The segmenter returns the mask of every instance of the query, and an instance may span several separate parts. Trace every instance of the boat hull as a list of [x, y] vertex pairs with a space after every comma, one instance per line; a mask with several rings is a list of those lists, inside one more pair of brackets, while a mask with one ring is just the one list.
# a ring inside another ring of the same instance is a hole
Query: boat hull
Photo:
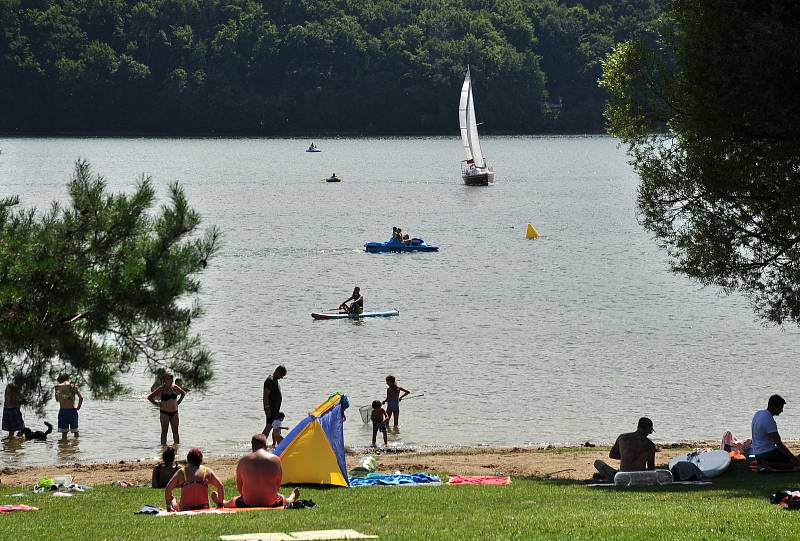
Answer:
[[480, 173], [472, 174], [462, 174], [462, 178], [465, 184], [469, 186], [487, 186], [494, 183], [495, 175], [494, 171], [488, 171]]
[[341, 182], [341, 178], [337, 177], [329, 177], [325, 179], [326, 182], [331, 183], [336, 183]]
[[364, 244], [365, 251], [369, 253], [412, 252], [435, 252], [439, 250], [438, 246], [428, 245], [421, 239], [415, 239], [408, 244], [394, 240], [383, 242], [369, 242]]
[[371, 317], [386, 317], [399, 316], [399, 311], [395, 309], [389, 310], [364, 312], [360, 314], [354, 314], [339, 312], [313, 312], [311, 315], [313, 319], [318, 320], [354, 319], [359, 319]]

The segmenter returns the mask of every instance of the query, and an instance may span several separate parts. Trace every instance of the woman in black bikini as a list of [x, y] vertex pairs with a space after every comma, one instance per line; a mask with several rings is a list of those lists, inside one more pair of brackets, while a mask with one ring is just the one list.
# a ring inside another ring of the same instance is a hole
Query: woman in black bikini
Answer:
[[167, 434], [170, 426], [172, 427], [173, 439], [175, 445], [179, 444], [179, 436], [178, 427], [179, 423], [178, 406], [184, 399], [186, 392], [180, 387], [174, 384], [174, 377], [171, 373], [166, 373], [163, 380], [163, 384], [157, 388], [148, 396], [148, 400], [160, 408], [161, 438], [161, 445], [166, 445]]

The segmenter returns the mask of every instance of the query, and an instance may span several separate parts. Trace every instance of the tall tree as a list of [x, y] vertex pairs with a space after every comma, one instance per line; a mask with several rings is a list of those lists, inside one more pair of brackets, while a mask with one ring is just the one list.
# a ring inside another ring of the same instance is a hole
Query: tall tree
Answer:
[[113, 397], [124, 390], [120, 377], [142, 361], [152, 373], [168, 367], [194, 388], [203, 388], [212, 375], [210, 354], [203, 346], [198, 335], [191, 335], [191, 324], [203, 311], [193, 297], [201, 288], [197, 277], [218, 248], [220, 233], [214, 226], [199, 233], [200, 216], [190, 208], [182, 189], [176, 184], [170, 185], [170, 203], [154, 212], [155, 194], [150, 178], [143, 178], [132, 195], [108, 194], [103, 178], [93, 173], [86, 162], [78, 162], [69, 184], [70, 204], [54, 203], [47, 212], [14, 208], [20, 203], [15, 196], [0, 201], [0, 378], [16, 382], [25, 403], [41, 409], [49, 398], [53, 378], [60, 372], [69, 372], [74, 379], [88, 386], [96, 397]]
[[[611, 132], [626, 141], [641, 181], [638, 200], [643, 225], [655, 235], [671, 256], [674, 269], [707, 285], [717, 285], [727, 292], [740, 291], [749, 297], [757, 314], [766, 322], [780, 324], [789, 321], [800, 324], [800, 102], [797, 98], [800, 74], [800, 4], [775, 0], [754, 3], [744, 0], [670, 0], [656, 43], [630, 42], [619, 45], [605, 62], [602, 83], [614, 96], [606, 111]], [[652, 131], [666, 126], [667, 134]]]

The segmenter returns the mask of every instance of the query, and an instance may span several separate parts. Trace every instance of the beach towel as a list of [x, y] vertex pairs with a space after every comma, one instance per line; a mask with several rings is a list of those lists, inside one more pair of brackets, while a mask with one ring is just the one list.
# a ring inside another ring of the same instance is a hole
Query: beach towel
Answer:
[[38, 508], [29, 506], [27, 505], [15, 504], [13, 505], [0, 505], [0, 514], [9, 513], [19, 511], [38, 511]]
[[260, 511], [283, 510], [285, 507], [272, 507], [268, 508], [264, 507], [238, 508], [216, 508], [186, 511], [173, 512], [148, 504], [147, 504], [134, 514], [146, 514], [160, 516], [193, 516], [201, 514], [224, 514], [240, 512]]
[[304, 531], [286, 533], [277, 532], [275, 533], [258, 533], [231, 535], [220, 535], [221, 541], [312, 541], [352, 539], [377, 539], [379, 536], [363, 534], [354, 530], [348, 529], [330, 530]]
[[216, 508], [196, 510], [186, 511], [175, 511], [171, 512], [161, 508], [156, 516], [193, 516], [203, 514], [225, 514], [241, 512], [266, 511], [283, 510], [285, 507], [252, 507], [248, 508]]
[[371, 486], [381, 485], [388, 486], [414, 486], [425, 485], [432, 486], [443, 484], [438, 476], [423, 473], [401, 474], [372, 473], [364, 477], [350, 478], [350, 487]]
[[449, 477], [448, 484], [455, 485], [507, 485], [511, 483], [511, 479], [510, 476], [472, 476], [450, 475]]

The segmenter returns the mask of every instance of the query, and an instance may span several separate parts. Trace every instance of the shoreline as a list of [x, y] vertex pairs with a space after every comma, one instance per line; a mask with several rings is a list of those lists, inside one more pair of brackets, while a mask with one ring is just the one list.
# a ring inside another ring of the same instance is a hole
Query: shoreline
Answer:
[[[377, 457], [380, 471], [419, 471], [431, 473], [440, 472], [465, 475], [506, 475], [555, 479], [585, 480], [591, 478], [594, 471], [593, 462], [597, 459], [608, 460], [609, 445], [584, 446], [494, 447], [457, 447], [430, 449], [406, 448], [392, 449], [346, 448], [346, 457], [348, 470], [357, 465], [360, 456], [371, 454]], [[150, 486], [151, 471], [156, 461], [139, 459], [126, 461], [9, 467], [0, 470], [0, 487], [31, 487], [41, 478], [69, 474], [76, 483], [90, 485], [107, 485], [117, 481], [123, 481], [136, 485]], [[656, 463], [667, 464], [671, 457], [699, 448], [719, 448], [719, 441], [687, 441], [657, 444]], [[205, 462], [223, 481], [235, 478], [235, 469], [240, 455], [208, 456]], [[787, 444], [793, 449], [800, 447], [800, 442], [794, 441]]]

